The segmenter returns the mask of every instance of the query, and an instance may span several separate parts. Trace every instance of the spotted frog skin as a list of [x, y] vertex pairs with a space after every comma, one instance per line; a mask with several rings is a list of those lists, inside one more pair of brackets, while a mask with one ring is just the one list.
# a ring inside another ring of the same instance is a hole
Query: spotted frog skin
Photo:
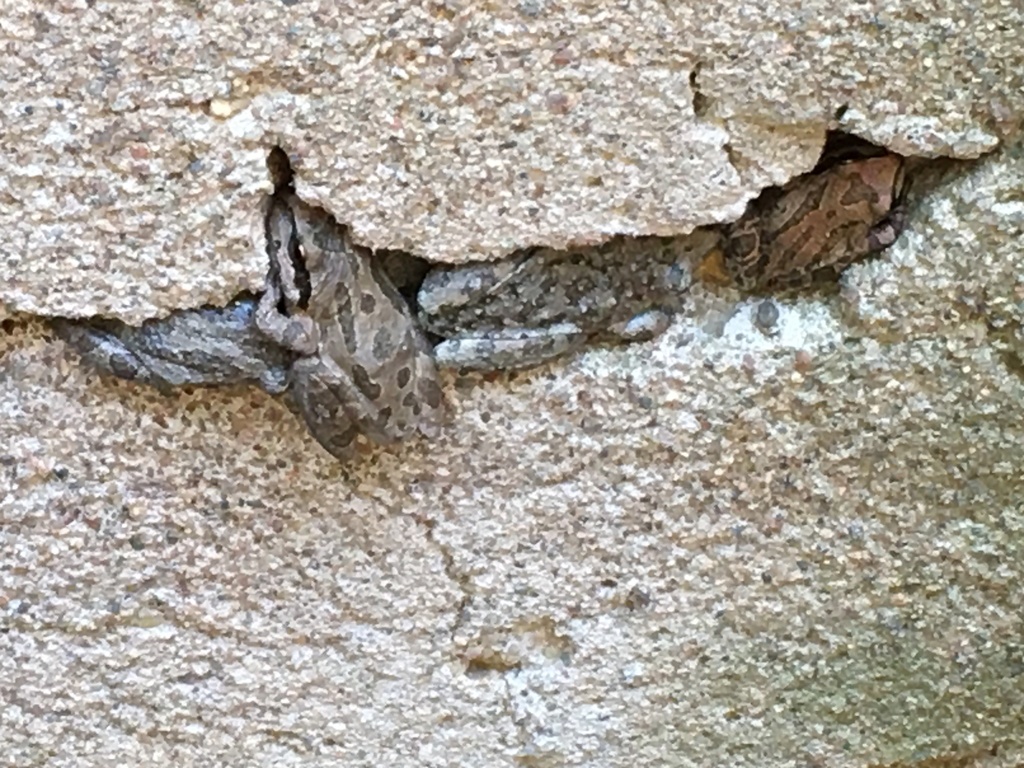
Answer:
[[572, 351], [593, 338], [633, 341], [650, 338], [662, 332], [689, 290], [694, 254], [709, 251], [716, 240], [711, 232], [699, 231], [688, 237], [617, 238], [599, 246], [562, 251], [548, 248], [534, 248], [504, 261], [436, 267], [427, 275], [418, 292], [419, 321], [426, 330], [442, 339], [434, 351], [441, 366], [482, 370], [513, 369], [533, 366]]
[[51, 323], [58, 335], [75, 348], [87, 363], [121, 378], [153, 386], [166, 394], [183, 385], [227, 385], [255, 383], [270, 394], [277, 395], [286, 392], [289, 367], [295, 356], [257, 332], [253, 321], [258, 300], [246, 294], [225, 307], [206, 307], [196, 310], [175, 312], [167, 318], [150, 320], [136, 328], [118, 320], [95, 318], [84, 320], [54, 318]]
[[443, 399], [430, 344], [418, 328], [410, 308], [368, 252], [352, 243], [347, 229], [326, 214], [288, 193], [271, 198], [266, 222], [271, 263], [267, 289], [259, 301], [255, 315], [257, 329], [296, 357], [289, 370], [290, 394], [313, 435], [332, 454], [342, 459], [351, 453], [356, 436], [361, 434], [380, 444], [394, 443], [419, 431], [432, 435], [444, 415]]
[[270, 266], [265, 293], [258, 298], [243, 296], [225, 307], [181, 311], [135, 328], [115, 319], [53, 320], [55, 330], [94, 366], [120, 377], [154, 385], [165, 391], [184, 385], [212, 385], [254, 382], [273, 395], [285, 393], [291, 406], [302, 415], [311, 433], [334, 457], [349, 458], [360, 433], [377, 443], [391, 443], [420, 431], [431, 435], [443, 417], [444, 406], [430, 345], [417, 326], [411, 310], [368, 254], [351, 242], [347, 230], [321, 209], [307, 205], [290, 192], [278, 192], [268, 200], [265, 221]]
[[894, 153], [848, 160], [796, 178], [781, 188], [772, 188], [750, 203], [742, 218], [725, 228], [723, 248], [726, 271], [739, 288], [751, 291], [805, 286], [821, 279], [834, 278], [854, 261], [886, 248], [897, 239], [904, 225], [905, 216], [901, 202], [904, 190], [904, 159]]

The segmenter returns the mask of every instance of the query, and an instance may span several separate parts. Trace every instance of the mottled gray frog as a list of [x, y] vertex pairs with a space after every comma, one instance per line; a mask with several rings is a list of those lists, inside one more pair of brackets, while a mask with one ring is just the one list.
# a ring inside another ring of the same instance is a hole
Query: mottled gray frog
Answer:
[[356, 435], [362, 433], [376, 442], [391, 443], [420, 430], [430, 434], [443, 416], [444, 405], [429, 343], [417, 327], [410, 308], [364, 250], [351, 244], [347, 230], [322, 210], [305, 204], [292, 194], [281, 192], [268, 199], [265, 221], [270, 266], [265, 293], [258, 300], [244, 296], [225, 307], [178, 312], [165, 319], [150, 321], [137, 328], [112, 320], [54, 320], [55, 329], [92, 364], [119, 377], [152, 384], [163, 390], [186, 384], [211, 385], [254, 381], [272, 394], [287, 392], [291, 405], [301, 413], [314, 437], [332, 454], [342, 459], [350, 455]]
[[416, 325], [411, 309], [367, 251], [352, 244], [348, 230], [325, 213], [302, 202], [294, 194], [286, 193], [271, 198], [266, 222], [271, 264], [266, 293], [262, 295], [254, 317], [260, 332], [297, 356], [290, 368], [290, 394], [314, 436], [332, 454], [342, 459], [351, 452], [353, 441], [360, 432], [377, 443], [392, 443], [419, 431], [432, 435], [444, 415], [444, 404], [430, 344]]
[[782, 187], [769, 189], [751, 203], [739, 221], [726, 227], [723, 249], [725, 268], [740, 289], [755, 290], [804, 286], [824, 277], [833, 278], [857, 259], [886, 248], [898, 238], [905, 221], [902, 199], [905, 184], [904, 159], [895, 153], [852, 159], [797, 177]]
[[563, 251], [547, 248], [530, 249], [519, 256], [496, 262], [434, 267], [422, 284], [418, 294], [419, 320], [425, 329], [443, 339], [434, 349], [439, 366], [484, 370], [511, 369], [533, 366], [569, 352], [593, 337], [631, 341], [651, 338], [663, 331], [689, 289], [693, 256], [710, 250], [716, 239], [711, 232], [699, 231], [688, 237], [616, 238], [602, 245]]

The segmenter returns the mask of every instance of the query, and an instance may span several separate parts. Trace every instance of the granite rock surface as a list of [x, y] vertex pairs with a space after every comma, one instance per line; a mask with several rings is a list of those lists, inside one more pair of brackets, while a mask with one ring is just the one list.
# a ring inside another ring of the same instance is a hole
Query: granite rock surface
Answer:
[[524, 246], [595, 242], [617, 234], [672, 234], [737, 217], [757, 191], [811, 168], [828, 127], [845, 129], [907, 154], [977, 157], [1017, 132], [1024, 99], [1024, 54], [1018, 38], [1024, 12], [1015, 1], [995, 0], [975, 6], [944, 0], [929, 5], [879, 0], [836, 9], [796, 2], [666, 4], [643, 0], [619, 4], [525, 0], [512, 4], [276, 2], [258, 3], [19, 3], [3, 0], [0, 70], [4, 83], [4, 162], [0, 167], [0, 222], [10, 244], [0, 267], [0, 303], [9, 310], [76, 316], [105, 314], [136, 322], [178, 308], [225, 302], [242, 289], [259, 289], [266, 267], [253, 217], [270, 185], [264, 161], [272, 146], [283, 146], [295, 161], [299, 194], [352, 226], [357, 240], [373, 247], [401, 248], [442, 262], [497, 257]]
[[440, 438], [370, 453], [342, 466], [321, 451], [287, 410], [256, 390], [197, 390], [170, 397], [92, 373], [34, 320], [6, 321], [0, 369], [2, 499], [0, 592], [2, 752], [17, 765], [200, 764], [380, 765], [808, 765], [1015, 764], [1021, 753], [1022, 659], [1024, 377], [1020, 356], [1024, 158], [1017, 147], [978, 163], [949, 169], [912, 206], [910, 230], [883, 258], [850, 268], [839, 291], [773, 299], [778, 314], [768, 331], [755, 321], [761, 299], [745, 299], [728, 289], [695, 288], [692, 304], [665, 335], [650, 343], [589, 350], [564, 362], [518, 376], [447, 376], [453, 419]]
[[[1024, 95], [1020, 5], [875, 2], [828, 10], [803, 4], [566, 4], [529, 0], [510, 6], [164, 3], [129, 6], [67, 1], [42, 7], [6, 3], [1, 16], [5, 162], [0, 169], [0, 215], [13, 243], [0, 264], [0, 474], [0, 754], [9, 765], [580, 766], [1009, 766], [1024, 763], [1024, 605], [1024, 154], [1018, 133]], [[752, 194], [813, 166], [827, 128], [843, 128], [910, 155], [959, 158], [932, 166], [912, 191], [908, 230], [884, 256], [848, 269], [836, 289], [763, 299], [700, 283], [668, 332], [650, 343], [590, 349], [532, 372], [444, 376], [453, 416], [440, 437], [369, 452], [343, 466], [324, 453], [285, 406], [254, 389], [187, 390], [171, 396], [93, 373], [32, 314], [115, 315], [134, 321], [259, 288], [265, 268], [253, 215], [270, 186], [264, 158], [275, 143], [293, 154], [300, 194], [352, 224], [360, 241], [450, 260], [499, 255], [523, 245], [599, 241], [615, 233], [670, 233], [736, 217]]]

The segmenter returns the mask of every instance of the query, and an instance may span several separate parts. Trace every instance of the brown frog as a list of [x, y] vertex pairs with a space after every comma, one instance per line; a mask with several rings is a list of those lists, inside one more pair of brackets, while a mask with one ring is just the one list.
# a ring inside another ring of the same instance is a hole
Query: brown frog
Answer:
[[905, 216], [901, 201], [905, 186], [904, 159], [898, 155], [890, 153], [844, 160], [831, 165], [824, 160], [816, 171], [797, 177], [782, 187], [768, 189], [752, 202], [738, 221], [726, 227], [723, 248], [725, 269], [737, 286], [745, 290], [756, 290], [804, 286], [823, 278], [834, 278], [844, 269], [859, 258], [883, 250], [896, 240], [903, 228]]

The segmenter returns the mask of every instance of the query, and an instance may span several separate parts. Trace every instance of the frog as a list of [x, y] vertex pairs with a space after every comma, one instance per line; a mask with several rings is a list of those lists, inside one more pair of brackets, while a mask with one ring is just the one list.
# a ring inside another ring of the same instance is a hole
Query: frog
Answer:
[[529, 369], [577, 350], [590, 341], [632, 342], [653, 339], [665, 330], [684, 300], [691, 283], [694, 256], [708, 251], [717, 240], [710, 231], [698, 230], [687, 236], [627, 238], [621, 235], [596, 246], [581, 245], [563, 250], [547, 247], [525, 249], [499, 261], [434, 266], [427, 274], [417, 293], [418, 317], [421, 326], [436, 338], [435, 357], [439, 366], [478, 371]]
[[722, 250], [725, 271], [740, 290], [755, 292], [806, 287], [826, 279], [835, 280], [844, 269], [860, 259], [883, 250], [895, 242], [905, 227], [906, 217], [904, 202], [906, 187], [905, 159], [897, 154], [883, 151], [850, 153], [848, 149], [845, 157], [826, 155], [812, 172], [796, 177], [782, 187], [769, 188], [749, 204], [742, 217], [724, 228]]
[[165, 318], [152, 319], [137, 327], [109, 318], [53, 318], [51, 325], [92, 366], [118, 377], [153, 386], [166, 393], [178, 387], [255, 384], [273, 396], [282, 396], [290, 409], [301, 415], [314, 438], [332, 455], [343, 460], [352, 457], [360, 433], [375, 443], [390, 444], [418, 432], [434, 436], [445, 414], [445, 405], [430, 343], [418, 327], [412, 310], [368, 251], [352, 243], [347, 229], [321, 208], [308, 205], [290, 189], [277, 190], [264, 201], [263, 218], [269, 263], [262, 295], [243, 293], [224, 306], [178, 311]]
[[349, 230], [325, 212], [302, 201], [295, 193], [286, 191], [271, 197], [265, 219], [270, 266], [266, 286], [253, 317], [258, 331], [295, 356], [289, 370], [289, 393], [292, 403], [302, 415], [312, 435], [333, 455], [342, 460], [352, 455], [359, 434], [378, 444], [392, 444], [417, 432], [434, 437], [445, 415], [445, 405], [432, 347], [417, 324], [410, 307], [368, 250], [352, 242]]
[[52, 318], [51, 324], [58, 336], [77, 351], [84, 362], [120, 378], [152, 386], [165, 394], [187, 385], [209, 386], [255, 384], [271, 395], [282, 395], [288, 388], [288, 371], [294, 355], [261, 334], [253, 324], [258, 299], [247, 291], [223, 307], [208, 305], [198, 309], [173, 312], [167, 318], [151, 319], [137, 327], [112, 318]]

